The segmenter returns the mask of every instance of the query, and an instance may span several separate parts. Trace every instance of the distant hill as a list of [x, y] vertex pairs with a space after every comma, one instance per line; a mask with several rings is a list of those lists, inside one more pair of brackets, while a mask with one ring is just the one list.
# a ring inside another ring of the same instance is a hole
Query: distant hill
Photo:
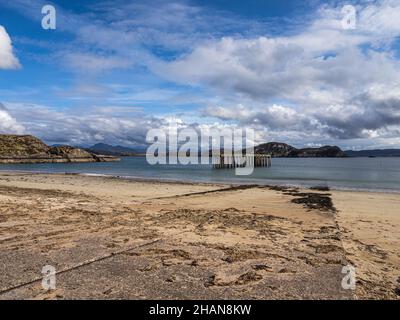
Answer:
[[268, 142], [270, 143], [266, 143], [255, 146], [254, 151], [257, 154], [269, 154], [275, 157], [287, 157], [295, 150], [297, 150], [295, 148], [285, 143], [273, 142]]
[[36, 163], [69, 162], [92, 162], [115, 161], [120, 160], [115, 157], [108, 157], [100, 156], [86, 151], [82, 149], [69, 146], [49, 146], [39, 139], [31, 135], [8, 135], [0, 134], [0, 163]]
[[119, 146], [114, 146], [107, 144], [103, 143], [99, 143], [87, 148], [84, 149], [88, 151], [97, 154], [107, 155], [118, 156], [134, 156], [138, 154], [138, 152], [134, 149], [127, 147]]
[[373, 150], [366, 150], [356, 151], [348, 150], [344, 151], [346, 155], [346, 156], [351, 157], [400, 157], [400, 149], [377, 149]]
[[345, 153], [337, 146], [325, 146], [317, 148], [306, 148], [298, 149], [294, 147], [284, 143], [276, 142], [271, 142], [267, 143], [261, 144], [255, 147], [255, 153], [260, 154], [269, 154], [275, 157], [297, 157], [301, 158], [308, 157], [345, 157]]

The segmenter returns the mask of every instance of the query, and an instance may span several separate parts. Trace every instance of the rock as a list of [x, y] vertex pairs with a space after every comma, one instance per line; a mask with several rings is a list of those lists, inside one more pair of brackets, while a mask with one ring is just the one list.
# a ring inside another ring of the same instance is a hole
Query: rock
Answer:
[[287, 157], [295, 148], [289, 145], [284, 143], [274, 142], [270, 142], [268, 143], [262, 144], [255, 147], [254, 152], [257, 154], [270, 154], [274, 157]]
[[308, 148], [298, 149], [294, 147], [284, 143], [274, 142], [267, 143], [261, 144], [255, 147], [254, 152], [257, 154], [269, 154], [275, 157], [345, 157], [345, 153], [337, 146], [325, 146], [318, 148]]
[[264, 264], [256, 264], [252, 266], [253, 269], [257, 271], [261, 270], [265, 270], [270, 271], [271, 269], [272, 268]]
[[52, 154], [58, 156], [66, 157], [71, 158], [89, 158], [94, 156], [90, 153], [82, 149], [76, 148], [69, 146], [58, 146], [56, 147], [51, 147], [50, 150], [50, 154]]
[[40, 163], [85, 162], [119, 161], [119, 158], [108, 156], [96, 155], [79, 148], [75, 148], [70, 146], [63, 146], [51, 147], [47, 145], [39, 139], [30, 135], [0, 135], [0, 163]]
[[316, 148], [310, 148], [298, 149], [292, 150], [290, 154], [289, 153], [289, 157], [345, 157], [344, 153], [339, 147], [335, 146], [322, 146], [324, 147]]
[[262, 279], [263, 277], [259, 274], [253, 271], [250, 271], [243, 274], [238, 278], [234, 284], [239, 285], [243, 285], [252, 282], [258, 281]]
[[0, 158], [7, 157], [13, 158], [16, 157], [37, 157], [49, 155], [50, 147], [45, 144], [39, 139], [33, 136], [29, 135], [0, 135]]
[[193, 260], [190, 265], [193, 266], [199, 266], [199, 264], [197, 260]]

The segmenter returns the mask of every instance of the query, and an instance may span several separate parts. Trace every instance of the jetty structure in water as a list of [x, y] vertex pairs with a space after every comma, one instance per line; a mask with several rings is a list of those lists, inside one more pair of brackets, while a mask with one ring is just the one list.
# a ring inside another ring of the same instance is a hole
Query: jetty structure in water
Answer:
[[232, 154], [226, 155], [222, 154], [218, 156], [213, 156], [212, 159], [213, 168], [217, 169], [228, 168], [247, 167], [245, 166], [254, 167], [270, 167], [272, 164], [272, 159], [271, 155], [263, 154], [254, 154], [236, 155]]

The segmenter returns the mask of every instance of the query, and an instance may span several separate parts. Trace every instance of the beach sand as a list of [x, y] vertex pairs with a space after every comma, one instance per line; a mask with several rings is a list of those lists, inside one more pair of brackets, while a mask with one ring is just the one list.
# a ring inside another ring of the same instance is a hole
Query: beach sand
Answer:
[[[399, 299], [397, 292], [400, 286], [400, 194], [317, 190], [261, 186], [240, 186], [154, 182], [78, 175], [11, 173], [2, 172], [0, 178], [0, 299]], [[55, 266], [57, 273], [55, 290], [43, 290], [41, 269], [46, 265]], [[356, 268], [356, 290], [342, 288], [342, 267], [350, 264]]]

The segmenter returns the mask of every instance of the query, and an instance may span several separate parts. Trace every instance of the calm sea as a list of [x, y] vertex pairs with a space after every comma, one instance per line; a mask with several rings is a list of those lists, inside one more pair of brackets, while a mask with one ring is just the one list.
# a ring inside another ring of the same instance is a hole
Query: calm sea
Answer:
[[226, 183], [291, 185], [304, 186], [326, 186], [336, 189], [350, 189], [400, 192], [400, 158], [278, 158], [272, 159], [272, 167], [268, 168], [262, 167], [255, 169], [251, 176], [235, 176], [233, 169], [214, 169], [210, 166], [202, 165], [149, 165], [144, 157], [124, 157], [120, 162], [98, 163], [33, 164], [0, 164], [0, 170], [5, 171], [15, 170], [22, 171], [61, 173], [73, 173], [96, 174], [116, 176], [198, 182], [219, 182]]

